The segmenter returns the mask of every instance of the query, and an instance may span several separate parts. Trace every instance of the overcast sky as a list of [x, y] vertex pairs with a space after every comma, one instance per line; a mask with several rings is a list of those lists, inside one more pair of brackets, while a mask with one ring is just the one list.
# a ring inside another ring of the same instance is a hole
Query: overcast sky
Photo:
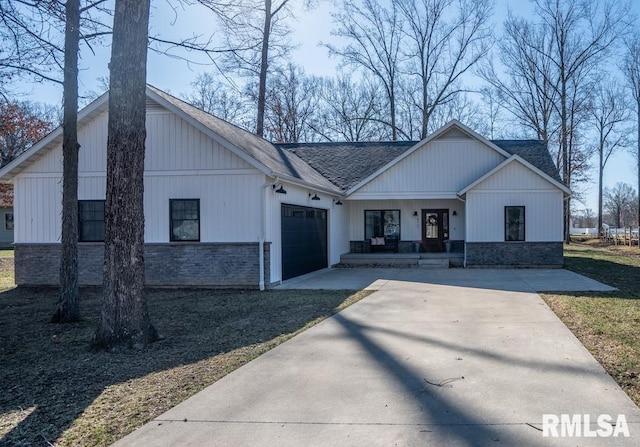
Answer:
[[[330, 14], [333, 2], [329, 0], [319, 0], [316, 7], [311, 11], [299, 11], [293, 24], [294, 30], [293, 41], [299, 45], [291, 57], [293, 62], [303, 67], [307, 75], [331, 76], [335, 73], [338, 61], [328, 57], [327, 50], [319, 45], [320, 42], [330, 42], [334, 39], [330, 33], [332, 26]], [[179, 35], [185, 37], [195, 34], [209, 34], [215, 25], [212, 16], [201, 8], [196, 6], [174, 13], [166, 0], [153, 0], [150, 34], [160, 33], [165, 36]], [[177, 96], [182, 96], [191, 90], [191, 84], [199, 73], [214, 70], [211, 66], [195, 64], [149, 52], [147, 77], [149, 83]], [[85, 47], [81, 53], [80, 94], [100, 90], [99, 77], [106, 76], [110, 48], [95, 46], [95, 56]], [[610, 160], [605, 171], [605, 186], [611, 187], [619, 180], [630, 184], [637, 190], [637, 171], [635, 159], [629, 153], [621, 153]], [[52, 104], [61, 103], [62, 92], [60, 87], [48, 84], [23, 84], [21, 90], [28, 94], [29, 99]], [[493, 20], [496, 32], [500, 32], [509, 6], [518, 15], [528, 15], [532, 9], [530, 2], [523, 0], [497, 0]], [[597, 189], [595, 182], [590, 188], [586, 203], [586, 208], [597, 209]], [[634, 9], [640, 10], [639, 1], [633, 1]], [[594, 170], [593, 179], [597, 178]]]

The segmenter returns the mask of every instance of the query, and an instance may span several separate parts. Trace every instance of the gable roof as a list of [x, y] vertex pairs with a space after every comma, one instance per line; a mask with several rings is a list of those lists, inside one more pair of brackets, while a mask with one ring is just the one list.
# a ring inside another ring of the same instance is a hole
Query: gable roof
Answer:
[[458, 192], [458, 196], [462, 197], [469, 191], [473, 189], [487, 179], [491, 177], [507, 167], [509, 165], [514, 162], [518, 162], [538, 175], [559, 189], [563, 191], [566, 195], [570, 195], [571, 193], [570, 189], [568, 188], [558, 180], [551, 177], [518, 155], [513, 155], [502, 163]]
[[353, 142], [331, 143], [303, 143], [279, 144], [275, 146], [294, 154], [304, 160], [312, 167], [343, 191], [347, 190], [415, 145], [414, 141], [404, 141], [402, 142]]
[[[560, 185], [560, 177], [544, 142], [536, 140], [488, 140], [458, 121], [453, 120], [421, 141], [274, 144], [254, 134], [203, 111], [151, 85], [147, 85], [147, 97], [176, 114], [266, 175], [332, 193], [347, 194], [351, 193], [433, 140], [454, 129], [482, 142], [508, 159], [514, 155], [521, 157], [527, 164]], [[62, 143], [62, 126], [60, 126], [0, 170], [0, 179], [9, 181], [49, 151]], [[105, 93], [79, 112], [78, 119], [79, 127], [108, 109], [108, 93]]]
[[535, 167], [537, 171], [554, 180], [554, 184], [561, 184], [560, 176], [549, 153], [545, 142], [538, 140], [487, 140], [457, 120], [453, 120], [422, 141], [380, 142], [307, 143], [276, 144], [276, 146], [293, 153], [305, 161], [312, 167], [343, 191], [351, 192], [371, 180], [426, 144], [455, 128], [472, 138], [480, 140], [504, 156], [507, 161], [511, 156], [516, 155], [527, 161], [527, 166]]
[[438, 138], [448, 132], [454, 129], [459, 131], [473, 139], [478, 140], [497, 152], [506, 158], [510, 157], [510, 154], [457, 120], [454, 119], [449, 122], [434, 132], [388, 163], [375, 171], [348, 190], [346, 194], [351, 194], [383, 173], [409, 156], [423, 147], [430, 142]]
[[[340, 192], [333, 184], [296, 155], [275, 146], [266, 140], [201, 110], [153, 86], [147, 85], [147, 97], [175, 113], [260, 171], [267, 175], [333, 193]], [[10, 181], [18, 174], [36, 161], [42, 156], [62, 143], [62, 126], [60, 126], [0, 170], [0, 177], [5, 181]], [[78, 126], [82, 125], [108, 109], [108, 93], [105, 93], [78, 113]]]
[[296, 155], [286, 151], [274, 145], [265, 139], [210, 114], [187, 103], [161, 90], [149, 85], [147, 89], [148, 96], [173, 111], [208, 135], [267, 175], [327, 190], [331, 192], [338, 192], [333, 184]]

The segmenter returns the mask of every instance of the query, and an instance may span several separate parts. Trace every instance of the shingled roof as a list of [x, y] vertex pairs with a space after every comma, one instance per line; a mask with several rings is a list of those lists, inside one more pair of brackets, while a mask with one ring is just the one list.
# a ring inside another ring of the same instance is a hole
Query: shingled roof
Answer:
[[[276, 146], [299, 157], [339, 188], [345, 192], [417, 144], [419, 141], [403, 141], [401, 142], [355, 142], [333, 143], [305, 143], [277, 144]], [[560, 177], [544, 142], [537, 140], [491, 140], [494, 144], [512, 155], [518, 155], [555, 180], [560, 181]]]
[[301, 158], [326, 178], [343, 191], [347, 190], [390, 162], [417, 143], [405, 140], [404, 142], [353, 142], [331, 143], [307, 143], [281, 144], [277, 146]]
[[494, 144], [513, 155], [518, 155], [556, 181], [562, 183], [558, 170], [555, 165], [548, 150], [546, 143], [540, 140], [491, 140]]

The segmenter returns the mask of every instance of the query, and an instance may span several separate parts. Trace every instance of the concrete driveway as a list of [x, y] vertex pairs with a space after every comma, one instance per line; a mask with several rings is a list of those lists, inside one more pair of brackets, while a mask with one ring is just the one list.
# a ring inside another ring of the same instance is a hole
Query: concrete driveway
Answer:
[[[372, 284], [378, 290], [363, 300], [247, 364], [115, 444], [121, 446], [453, 446], [578, 446], [640, 445], [640, 411], [532, 289], [556, 289], [557, 284], [544, 285], [542, 271], [482, 270], [455, 270], [431, 274], [432, 279], [408, 278], [409, 268], [395, 273], [387, 268]], [[597, 433], [596, 418], [608, 414], [614, 422], [622, 415], [631, 437], [544, 437], [541, 429], [544, 414], [590, 417], [587, 433]], [[556, 270], [559, 279], [578, 279], [568, 272]], [[319, 276], [335, 274], [330, 269]], [[457, 272], [457, 279], [447, 276]]]

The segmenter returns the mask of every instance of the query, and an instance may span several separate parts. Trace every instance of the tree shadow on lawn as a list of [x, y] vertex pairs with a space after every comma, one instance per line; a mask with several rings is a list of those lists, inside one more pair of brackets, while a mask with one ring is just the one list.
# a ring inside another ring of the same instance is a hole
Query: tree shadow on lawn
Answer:
[[583, 294], [578, 295], [600, 296], [601, 295], [608, 298], [615, 297], [626, 299], [636, 299], [640, 298], [640, 266], [633, 265], [615, 262], [603, 259], [591, 257], [569, 256], [565, 255], [564, 262], [564, 268], [570, 270], [601, 282], [610, 286], [618, 288], [619, 292], [610, 292], [606, 293], [602, 292]]
[[271, 291], [149, 290], [147, 295], [152, 322], [165, 338], [140, 352], [91, 353], [89, 343], [98, 321], [101, 292], [98, 288], [81, 290], [81, 309], [84, 320], [78, 323], [62, 325], [48, 324], [59, 296], [56, 290], [17, 288], [0, 294], [0, 446], [51, 445], [72, 425], [80, 425], [58, 442], [64, 445], [105, 445], [113, 442], [142, 423], [149, 420], [265, 351], [314, 320], [333, 314], [354, 291]]

